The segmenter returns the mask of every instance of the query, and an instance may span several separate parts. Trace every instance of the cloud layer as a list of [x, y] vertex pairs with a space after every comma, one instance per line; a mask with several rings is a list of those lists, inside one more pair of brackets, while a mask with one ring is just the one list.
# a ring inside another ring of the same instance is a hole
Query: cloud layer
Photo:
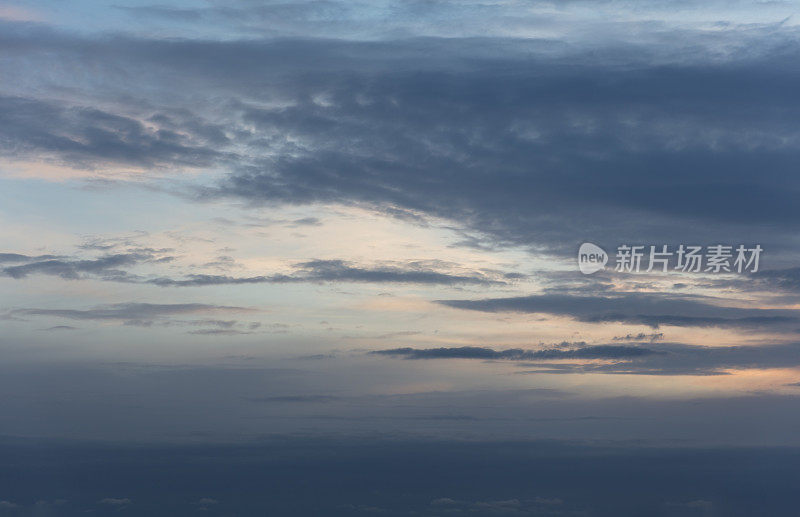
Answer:
[[556, 294], [546, 294], [505, 298], [491, 298], [475, 300], [442, 300], [437, 303], [453, 308], [489, 312], [539, 313], [571, 317], [583, 322], [619, 322], [646, 325], [657, 328], [662, 325], [709, 327], [756, 327], [760, 326], [796, 324], [799, 316], [795, 309], [782, 309], [741, 308], [721, 305], [721, 300], [701, 297], [691, 297], [654, 292], [650, 293], [618, 293], [611, 296], [587, 296]]
[[[716, 34], [728, 54], [713, 52], [706, 33], [688, 31], [681, 40], [699, 44], [697, 53], [678, 52], [670, 43], [631, 42], [624, 45], [602, 44], [590, 52], [539, 39], [403, 39], [368, 42], [308, 40], [213, 41], [141, 39], [128, 36], [97, 40], [34, 27], [9, 24], [2, 43], [12, 53], [0, 66], [12, 67], [22, 59], [39, 67], [103, 67], [99, 90], [70, 78], [77, 95], [68, 103], [6, 94], [3, 145], [14, 157], [44, 156], [79, 167], [219, 167], [228, 171], [218, 184], [199, 189], [199, 198], [239, 198], [255, 203], [282, 204], [335, 203], [390, 207], [447, 218], [501, 241], [565, 251], [587, 237], [601, 243], [651, 242], [752, 240], [757, 237], [777, 251], [786, 247], [799, 219], [794, 199], [799, 187], [793, 171], [798, 137], [793, 125], [798, 86], [796, 34], [792, 28], [733, 28]], [[159, 85], [169, 81], [203, 99], [221, 99], [221, 109], [187, 104]], [[757, 43], [746, 50], [731, 45], [743, 34]], [[103, 109], [87, 106], [98, 95], [104, 96]], [[130, 84], [124, 82], [139, 69], [148, 71]], [[122, 63], [124, 76], [107, 64]]]

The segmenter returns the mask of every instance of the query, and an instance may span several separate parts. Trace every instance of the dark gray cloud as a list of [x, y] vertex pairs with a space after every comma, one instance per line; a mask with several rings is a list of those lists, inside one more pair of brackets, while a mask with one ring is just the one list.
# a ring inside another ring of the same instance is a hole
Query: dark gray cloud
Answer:
[[246, 312], [254, 310], [242, 307], [213, 305], [194, 303], [172, 304], [159, 304], [132, 302], [107, 305], [89, 309], [61, 309], [27, 308], [13, 309], [6, 314], [11, 317], [40, 316], [64, 318], [78, 320], [118, 321], [134, 325], [147, 325], [170, 316], [192, 314], [236, 312]]
[[662, 332], [645, 334], [641, 332], [637, 334], [627, 334], [623, 336], [617, 336], [613, 337], [613, 341], [656, 341], [664, 339], [664, 335]]
[[723, 300], [704, 297], [691, 297], [657, 293], [622, 293], [612, 296], [585, 296], [558, 294], [546, 294], [517, 297], [470, 300], [439, 300], [440, 304], [453, 308], [489, 312], [541, 313], [562, 316], [568, 316], [584, 322], [620, 322], [646, 325], [656, 328], [662, 325], [710, 327], [753, 327], [796, 323], [800, 316], [796, 310], [784, 309], [750, 309], [717, 305]]
[[60, 257], [53, 255], [48, 255], [30, 256], [21, 254], [13, 253], [0, 253], [0, 263], [8, 263], [31, 262], [55, 259], [60, 258]]
[[55, 259], [39, 260], [41, 257], [26, 257], [27, 260], [32, 260], [25, 264], [5, 267], [0, 270], [4, 274], [16, 279], [24, 278], [32, 274], [43, 274], [57, 276], [67, 279], [76, 279], [81, 278], [83, 274], [97, 275], [111, 279], [127, 277], [126, 273], [118, 268], [136, 265], [141, 262], [155, 260], [154, 255], [139, 253], [120, 253], [87, 260]]
[[795, 293], [800, 292], [800, 267], [793, 268], [764, 270], [757, 273], [752, 276], [751, 288], [769, 290], [780, 290], [793, 292]]
[[[786, 368], [800, 366], [800, 343], [795, 343], [713, 347], [678, 343], [650, 343], [630, 345], [598, 345], [572, 344], [535, 350], [513, 349], [497, 350], [485, 347], [449, 347], [422, 349], [408, 347], [373, 351], [369, 354], [415, 359], [462, 359], [518, 361], [519, 366], [526, 369], [519, 373], [539, 374], [578, 373], [630, 374], [647, 375], [723, 375], [727, 369], [747, 369]], [[568, 362], [552, 362], [550, 361], [577, 360]]]
[[223, 155], [212, 147], [219, 144], [198, 135], [187, 136], [184, 132], [178, 132], [167, 129], [151, 130], [138, 120], [118, 114], [82, 106], [71, 106], [29, 98], [0, 96], [0, 147], [8, 157], [24, 157], [37, 154], [60, 162], [64, 160], [83, 167], [91, 167], [104, 162], [150, 167], [167, 164], [198, 167], [211, 165]]
[[[475, 69], [339, 75], [323, 85], [330, 102], [323, 106], [300, 99], [292, 106], [278, 111], [244, 107], [243, 116], [267, 134], [285, 130], [304, 145], [299, 151], [238, 168], [216, 193], [268, 203], [279, 201], [294, 203], [331, 202], [389, 205], [457, 220], [504, 241], [570, 248], [585, 239], [616, 244], [621, 240], [673, 243], [682, 238], [706, 241], [767, 239], [778, 230], [788, 231], [798, 219], [793, 198], [799, 188], [791, 172], [793, 150], [779, 143], [781, 137], [794, 138], [790, 120], [779, 115], [782, 105], [790, 102], [783, 87], [767, 86], [753, 78], [780, 75], [784, 85], [798, 83], [797, 75], [774, 63], [734, 63], [697, 66], [682, 65], [631, 69], [604, 64], [602, 57], [594, 64], [565, 67], [537, 60], [481, 62]], [[740, 210], [741, 206], [758, 207], [758, 212]], [[700, 220], [701, 226], [677, 224]], [[766, 171], [756, 179], [753, 170]]]
[[[232, 197], [265, 204], [343, 203], [445, 217], [488, 236], [487, 242], [531, 245], [567, 253], [584, 239], [608, 246], [629, 242], [674, 244], [681, 241], [762, 243], [776, 261], [791, 245], [800, 215], [795, 201], [800, 185], [793, 168], [798, 158], [795, 124], [800, 87], [795, 29], [770, 27], [720, 30], [713, 39], [701, 32], [673, 32], [653, 46], [647, 42], [593, 46], [590, 52], [551, 39], [411, 39], [371, 42], [304, 40], [210, 41], [141, 39], [124, 36], [86, 38], [8, 23], [0, 44], [15, 57], [48, 69], [63, 62], [104, 72], [97, 78], [110, 105], [126, 98], [126, 110], [142, 112], [141, 118], [172, 126], [157, 130], [142, 127], [132, 116], [9, 96], [4, 97], [7, 139], [20, 152], [52, 153], [68, 161], [116, 160], [121, 163], [218, 164], [231, 172], [219, 185], [199, 189], [198, 198]], [[170, 91], [190, 91], [223, 110], [203, 110], [151, 85], [170, 84]], [[219, 154], [226, 137], [242, 151], [234, 156]], [[84, 83], [71, 84], [89, 98], [98, 94]]]
[[726, 375], [728, 370], [753, 369], [789, 368], [800, 366], [800, 343], [791, 343], [711, 347], [678, 343], [648, 344], [654, 354], [614, 364], [569, 364], [527, 363], [531, 369], [521, 373], [599, 373], [645, 375]]
[[73, 326], [67, 325], [56, 325], [45, 329], [41, 329], [41, 330], [48, 331], [58, 331], [71, 330], [75, 330], [78, 328]]
[[291, 276], [284, 275], [241, 277], [236, 277], [225, 275], [192, 274], [180, 279], [165, 277], [161, 277], [146, 281], [154, 285], [166, 287], [188, 287], [219, 285], [255, 284], [266, 283], [287, 283], [295, 281]]
[[[795, 267], [787, 268], [764, 269], [746, 276], [742, 276], [713, 279], [704, 279], [699, 285], [703, 287], [724, 290], [730, 292], [739, 292], [743, 294], [768, 294], [773, 303], [785, 305], [796, 305], [800, 299], [800, 268]], [[686, 284], [674, 284], [673, 287], [677, 289], [686, 287]]]
[[384, 282], [403, 283], [438, 284], [452, 284], [499, 285], [507, 283], [479, 273], [473, 273], [469, 275], [462, 275], [438, 272], [433, 270], [425, 263], [409, 262], [402, 267], [392, 266], [382, 266], [369, 268], [357, 267], [340, 260], [314, 260], [298, 264], [299, 276], [314, 281]]

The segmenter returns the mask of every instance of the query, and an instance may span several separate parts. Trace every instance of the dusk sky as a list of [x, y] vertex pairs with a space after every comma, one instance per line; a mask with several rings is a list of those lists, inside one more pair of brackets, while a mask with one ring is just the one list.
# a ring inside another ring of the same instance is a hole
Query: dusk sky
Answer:
[[[607, 0], [372, 0], [36, 1], [0, 3], [0, 459], [0, 516], [130, 515], [404, 515], [795, 516], [800, 448], [800, 5], [793, 1]], [[587, 242], [608, 261], [587, 274], [579, 259]], [[684, 252], [695, 245], [701, 263], [686, 268]], [[641, 269], [624, 262], [640, 251]]]

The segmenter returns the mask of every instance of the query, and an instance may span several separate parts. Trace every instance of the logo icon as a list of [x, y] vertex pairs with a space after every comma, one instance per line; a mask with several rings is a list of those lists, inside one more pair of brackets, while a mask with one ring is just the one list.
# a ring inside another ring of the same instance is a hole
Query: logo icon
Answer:
[[580, 271], [586, 275], [594, 273], [605, 268], [608, 261], [608, 255], [603, 249], [596, 245], [588, 242], [581, 245], [578, 252], [578, 263]]

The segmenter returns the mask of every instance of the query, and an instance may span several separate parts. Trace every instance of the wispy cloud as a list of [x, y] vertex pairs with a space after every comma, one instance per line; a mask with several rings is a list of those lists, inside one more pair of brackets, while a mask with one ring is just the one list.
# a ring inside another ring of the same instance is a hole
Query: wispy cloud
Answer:
[[[137, 275], [129, 271], [134, 266], [145, 264], [155, 265], [173, 262], [174, 257], [149, 249], [141, 249], [137, 252], [111, 254], [89, 259], [63, 257], [59, 258], [43, 258], [10, 253], [6, 254], [7, 262], [24, 262], [18, 265], [6, 266], [0, 270], [5, 275], [19, 280], [34, 274], [50, 275], [68, 279], [92, 278], [109, 281], [150, 284], [165, 287], [188, 287], [247, 284], [323, 283], [334, 282], [419, 284], [438, 285], [506, 285], [517, 278], [514, 274], [495, 271], [478, 271], [456, 272], [435, 269], [426, 262], [412, 261], [391, 264], [361, 265], [342, 260], [312, 260], [293, 264], [291, 272], [256, 276], [238, 276], [207, 274], [188, 274], [181, 278]], [[218, 261], [204, 265], [208, 267], [228, 266], [230, 261]]]
[[109, 255], [94, 259], [82, 260], [54, 259], [40, 260], [36, 258], [25, 264], [5, 267], [1, 270], [5, 275], [18, 279], [27, 277], [32, 274], [41, 274], [57, 276], [67, 279], [78, 279], [85, 273], [96, 275], [111, 279], [118, 278], [123, 278], [127, 275], [118, 268], [135, 265], [141, 262], [154, 260], [153, 255], [138, 253], [126, 253]]
[[6, 315], [14, 318], [38, 316], [47, 317], [54, 317], [78, 320], [114, 321], [134, 325], [147, 325], [171, 316], [195, 314], [232, 313], [243, 313], [254, 312], [252, 308], [191, 303], [175, 304], [159, 304], [135, 302], [99, 306], [89, 309], [57, 309], [35, 308], [23, 308], [10, 310]]
[[604, 345], [586, 346], [570, 349], [562, 349], [558, 348], [538, 350], [508, 349], [504, 350], [498, 350], [482, 347], [465, 347], [422, 349], [408, 348], [400, 348], [372, 351], [371, 354], [403, 357], [409, 359], [473, 359], [506, 360], [565, 359], [621, 359], [639, 357], [659, 353], [647, 348], [636, 346]]
[[437, 303], [453, 308], [486, 312], [539, 313], [570, 317], [583, 322], [619, 322], [647, 325], [654, 328], [664, 325], [692, 327], [753, 327], [786, 324], [796, 324], [800, 315], [795, 309], [775, 309], [743, 308], [720, 305], [721, 300], [708, 297], [690, 297], [659, 293], [618, 293], [612, 296], [586, 296], [555, 294], [546, 294], [517, 297], [480, 299], [476, 300], [441, 300]]
[[473, 346], [429, 348], [399, 348], [370, 351], [371, 355], [397, 357], [406, 359], [429, 360], [463, 359], [516, 362], [516, 366], [524, 369], [517, 373], [543, 374], [561, 374], [590, 373], [644, 375], [725, 375], [729, 369], [758, 369], [800, 367], [800, 344], [796, 343], [712, 347], [679, 343], [656, 343], [629, 345], [605, 345], [567, 344], [563, 346], [539, 348], [534, 350], [516, 349], [497, 349]]

